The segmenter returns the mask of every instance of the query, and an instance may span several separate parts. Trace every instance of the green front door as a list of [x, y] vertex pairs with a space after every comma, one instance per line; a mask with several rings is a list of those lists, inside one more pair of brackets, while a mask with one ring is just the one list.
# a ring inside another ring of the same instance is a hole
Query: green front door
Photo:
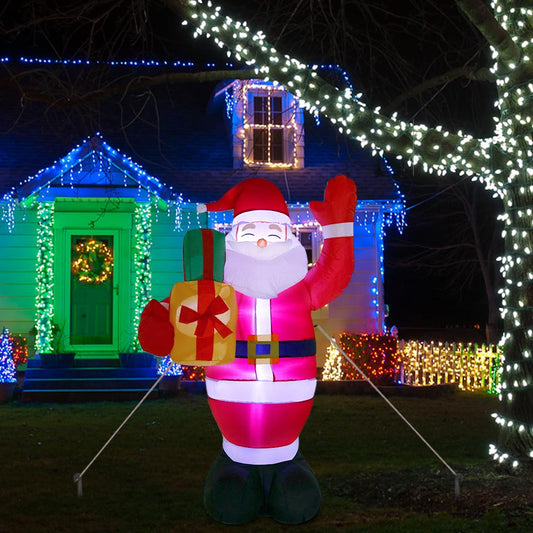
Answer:
[[115, 305], [114, 277], [115, 259], [113, 235], [84, 235], [72, 234], [71, 239], [70, 309], [70, 345], [75, 347], [88, 345], [109, 346], [114, 344], [114, 311]]
[[66, 200], [56, 202], [55, 222], [54, 297], [55, 307], [53, 320], [62, 330], [62, 348], [76, 353], [78, 357], [90, 357], [116, 354], [120, 351], [127, 351], [133, 335], [132, 329], [131, 236], [134, 203], [121, 202], [119, 206], [124, 211], [112, 212], [105, 200]]

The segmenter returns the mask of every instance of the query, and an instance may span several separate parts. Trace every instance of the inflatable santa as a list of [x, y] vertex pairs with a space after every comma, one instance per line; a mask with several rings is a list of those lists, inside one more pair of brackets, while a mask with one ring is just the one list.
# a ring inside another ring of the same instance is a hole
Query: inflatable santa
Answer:
[[[328, 181], [323, 202], [310, 202], [310, 209], [322, 228], [324, 243], [318, 262], [309, 270], [306, 252], [292, 231], [287, 205], [279, 189], [269, 181], [258, 178], [245, 180], [231, 189], [219, 200], [200, 207], [205, 211], [233, 210], [233, 225], [226, 239], [226, 258], [223, 281], [235, 289], [238, 310], [235, 359], [232, 363], [206, 367], [206, 387], [210, 408], [223, 436], [222, 451], [208, 473], [204, 493], [206, 510], [216, 519], [226, 524], [243, 524], [259, 516], [269, 516], [282, 523], [301, 523], [313, 518], [321, 506], [321, 492], [315, 476], [299, 450], [299, 435], [310, 413], [316, 386], [316, 344], [311, 312], [325, 305], [341, 293], [349, 281], [354, 267], [353, 242], [353, 222], [356, 203], [356, 188], [354, 182], [343, 175]], [[174, 338], [166, 307], [152, 300], [143, 313], [139, 336], [144, 350], [163, 356], [170, 352]]]

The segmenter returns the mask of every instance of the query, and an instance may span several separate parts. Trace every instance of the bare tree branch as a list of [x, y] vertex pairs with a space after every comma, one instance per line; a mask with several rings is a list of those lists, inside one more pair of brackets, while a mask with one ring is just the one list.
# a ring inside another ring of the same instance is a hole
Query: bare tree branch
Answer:
[[[26, 89], [21, 79], [21, 74], [16, 77], [17, 83], [12, 75], [0, 80], [0, 85], [15, 87], [23, 94], [23, 99], [42, 102], [59, 107], [73, 107], [105, 100], [113, 95], [125, 95], [130, 91], [146, 89], [156, 86], [183, 83], [199, 83], [235, 79], [249, 79], [257, 76], [250, 70], [215, 70], [211, 71], [170, 73], [153, 76], [141, 76], [130, 80], [126, 83], [115, 84], [108, 87], [76, 96], [74, 95], [66, 96], [66, 90], [61, 92], [64, 96], [58, 97], [55, 93]], [[57, 84], [60, 78], [44, 70]]]
[[497, 79], [488, 68], [482, 68], [463, 66], [449, 71], [433, 78], [426, 80], [422, 83], [401, 94], [383, 108], [383, 113], [389, 113], [397, 109], [404, 101], [419, 95], [430, 89], [441, 86], [454, 80], [460, 78], [465, 78], [470, 80], [479, 81], [493, 82]]

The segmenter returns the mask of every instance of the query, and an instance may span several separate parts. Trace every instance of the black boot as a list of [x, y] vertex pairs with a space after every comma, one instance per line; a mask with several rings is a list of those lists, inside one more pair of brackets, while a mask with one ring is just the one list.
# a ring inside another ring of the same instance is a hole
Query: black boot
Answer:
[[204, 504], [207, 511], [214, 519], [225, 524], [237, 525], [249, 522], [257, 517], [264, 504], [264, 495], [262, 483], [256, 466], [233, 462], [223, 450], [209, 470], [204, 487]]
[[319, 485], [313, 472], [299, 451], [293, 460], [280, 463], [276, 465], [272, 465], [274, 472], [266, 506], [268, 515], [278, 522], [285, 524], [297, 524], [305, 522], [315, 517], [320, 510], [321, 502], [321, 493]]

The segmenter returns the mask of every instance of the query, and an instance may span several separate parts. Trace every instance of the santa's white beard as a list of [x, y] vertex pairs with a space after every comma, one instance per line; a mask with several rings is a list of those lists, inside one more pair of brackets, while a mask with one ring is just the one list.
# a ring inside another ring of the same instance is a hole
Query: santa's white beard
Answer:
[[232, 286], [238, 291], [249, 296], [268, 299], [276, 297], [280, 293], [303, 279], [308, 271], [307, 265], [308, 261], [306, 251], [298, 240], [294, 238], [284, 242], [276, 243], [270, 243], [264, 248], [259, 248], [255, 242], [236, 242], [229, 234], [226, 240], [226, 259], [224, 273], [224, 281]]

